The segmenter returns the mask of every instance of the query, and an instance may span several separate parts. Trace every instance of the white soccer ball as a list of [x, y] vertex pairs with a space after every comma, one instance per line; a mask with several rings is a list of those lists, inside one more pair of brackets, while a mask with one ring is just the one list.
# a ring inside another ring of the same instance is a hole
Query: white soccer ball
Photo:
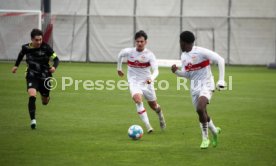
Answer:
[[140, 139], [143, 135], [143, 130], [141, 126], [137, 125], [133, 125], [129, 127], [128, 131], [128, 135], [131, 139], [136, 140]]

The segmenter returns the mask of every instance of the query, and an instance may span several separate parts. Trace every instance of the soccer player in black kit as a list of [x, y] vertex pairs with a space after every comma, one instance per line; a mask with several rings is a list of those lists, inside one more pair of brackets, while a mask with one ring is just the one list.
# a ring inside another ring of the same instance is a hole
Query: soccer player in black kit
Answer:
[[[51, 47], [47, 44], [43, 42], [43, 34], [41, 30], [37, 29], [33, 29], [31, 32], [31, 43], [24, 44], [19, 54], [14, 67], [12, 69], [12, 73], [16, 73], [19, 65], [25, 55], [26, 55], [27, 71], [26, 70], [27, 91], [29, 95], [28, 109], [31, 121], [30, 125], [32, 129], [36, 129], [36, 120], [35, 116], [36, 108], [36, 95], [38, 90], [41, 95], [42, 104], [47, 105], [50, 99], [49, 93], [50, 94], [51, 85], [50, 79], [58, 66], [59, 60], [56, 54]], [[50, 59], [54, 60], [52, 66], [49, 65]]]

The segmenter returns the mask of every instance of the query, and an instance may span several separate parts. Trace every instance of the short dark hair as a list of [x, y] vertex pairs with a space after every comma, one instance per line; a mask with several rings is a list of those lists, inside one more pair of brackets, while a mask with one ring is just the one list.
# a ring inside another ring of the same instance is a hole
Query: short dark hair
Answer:
[[146, 41], [148, 37], [146, 33], [142, 30], [141, 30], [137, 32], [136, 32], [135, 36], [135, 40], [140, 37], [144, 37], [144, 38]]
[[181, 33], [180, 36], [180, 40], [184, 42], [189, 43], [189, 44], [194, 42], [195, 41], [195, 37], [193, 33], [189, 31], [185, 31]]
[[34, 29], [33, 28], [31, 32], [31, 36], [32, 40], [35, 36], [43, 36], [43, 32], [40, 30], [35, 28]]

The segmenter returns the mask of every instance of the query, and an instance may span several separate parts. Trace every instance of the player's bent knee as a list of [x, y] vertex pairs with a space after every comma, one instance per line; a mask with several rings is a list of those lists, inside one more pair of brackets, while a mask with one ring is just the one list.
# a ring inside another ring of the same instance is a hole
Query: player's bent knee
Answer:
[[135, 94], [134, 96], [133, 94], [133, 99], [135, 103], [141, 103], [142, 101], [142, 96], [139, 94]]
[[29, 96], [33, 96], [36, 97], [36, 89], [32, 88], [28, 89], [28, 92]]

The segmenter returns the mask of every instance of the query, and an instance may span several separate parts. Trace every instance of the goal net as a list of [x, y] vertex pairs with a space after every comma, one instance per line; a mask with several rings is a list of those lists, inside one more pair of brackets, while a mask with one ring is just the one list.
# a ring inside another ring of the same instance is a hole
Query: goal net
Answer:
[[0, 10], [0, 60], [13, 60], [17, 58], [18, 53], [21, 49], [21, 45], [30, 42], [30, 33], [33, 28], [36, 28], [41, 29], [41, 11], [37, 10]]

